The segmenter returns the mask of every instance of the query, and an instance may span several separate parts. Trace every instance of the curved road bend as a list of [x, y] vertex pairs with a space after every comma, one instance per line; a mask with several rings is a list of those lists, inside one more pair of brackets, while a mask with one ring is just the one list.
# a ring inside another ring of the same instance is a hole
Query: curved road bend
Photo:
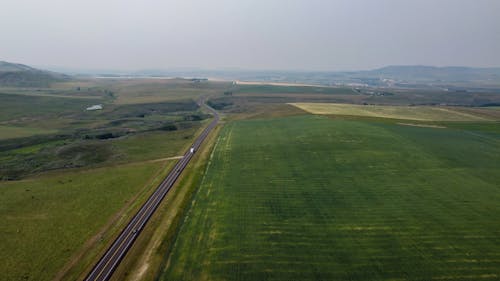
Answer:
[[[176, 164], [167, 176], [134, 216], [108, 249], [85, 279], [86, 281], [103, 280], [109, 280], [109, 279], [136, 239], [163, 199], [169, 191], [189, 162], [195, 153], [209, 134], [217, 124], [219, 120], [219, 116], [217, 112], [202, 101], [198, 103], [209, 109], [214, 116], [213, 120], [196, 139], [191, 147]], [[195, 149], [191, 153], [191, 148]]]

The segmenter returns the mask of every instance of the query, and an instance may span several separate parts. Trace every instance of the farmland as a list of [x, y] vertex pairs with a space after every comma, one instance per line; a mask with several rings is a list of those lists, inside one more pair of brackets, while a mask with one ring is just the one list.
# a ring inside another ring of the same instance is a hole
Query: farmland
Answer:
[[[478, 114], [463, 112], [456, 108], [447, 107], [425, 106], [392, 106], [370, 105], [336, 104], [337, 103], [294, 103], [294, 105], [304, 110], [314, 114], [333, 115], [346, 115], [372, 117], [399, 119], [415, 120], [422, 121], [493, 121], [494, 119], [489, 118], [478, 115]], [[483, 109], [483, 111], [488, 111], [488, 109]]]
[[418, 88], [414, 89], [399, 89], [393, 88], [383, 89], [359, 89], [341, 86], [337, 87], [319, 87], [263, 85], [242, 85], [239, 84], [231, 86], [230, 90], [233, 94], [233, 99], [238, 100], [270, 102], [293, 103], [303, 102], [310, 103], [341, 103], [360, 104], [383, 105], [438, 105], [481, 106], [490, 106], [500, 103], [500, 96], [495, 91], [477, 92], [472, 93], [466, 92], [458, 92], [451, 94], [445, 91]]
[[[495, 278], [498, 274], [498, 227], [490, 222], [499, 216], [498, 195], [499, 115], [499, 108], [408, 106], [393, 106], [421, 100], [425, 103], [456, 101], [456, 97], [430, 92], [395, 92], [391, 95], [377, 96], [360, 93], [348, 88], [270, 85], [246, 85], [191, 79], [88, 79], [57, 83], [48, 88], [0, 88], [0, 193], [1, 197], [0, 218], [6, 222], [1, 228], [1, 274], [9, 280], [72, 280], [81, 278], [131, 215], [167, 172], [179, 154], [185, 150], [210, 117], [197, 103], [202, 97], [209, 97], [208, 103], [224, 114], [220, 137], [212, 136], [209, 144], [215, 147], [212, 158], [208, 147], [199, 153], [198, 159], [168, 198], [116, 272], [114, 280], [133, 280], [141, 276], [171, 280], [226, 279], [230, 280], [407, 279]], [[344, 102], [355, 103], [376, 102], [371, 111], [361, 105], [343, 105], [340, 112], [312, 110], [310, 102]], [[498, 98], [485, 94], [477, 102], [496, 102]], [[103, 110], [86, 111], [87, 106], [102, 104]]]
[[234, 121], [225, 125], [217, 142], [205, 176], [189, 210], [160, 280], [497, 280], [500, 276], [500, 204], [499, 175], [500, 151], [500, 137], [497, 123], [450, 123], [438, 128], [401, 125], [389, 119], [357, 118], [331, 118], [324, 116], [303, 115], [293, 117]]

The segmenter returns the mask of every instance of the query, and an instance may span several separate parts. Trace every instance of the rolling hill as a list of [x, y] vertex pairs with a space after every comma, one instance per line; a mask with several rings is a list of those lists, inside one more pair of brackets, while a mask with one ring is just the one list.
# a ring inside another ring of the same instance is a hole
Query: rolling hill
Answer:
[[58, 73], [42, 70], [37, 69], [26, 65], [20, 64], [11, 63], [3, 61], [0, 61], [0, 86], [15, 87], [46, 87], [55, 82], [65, 81], [70, 79], [70, 76]]

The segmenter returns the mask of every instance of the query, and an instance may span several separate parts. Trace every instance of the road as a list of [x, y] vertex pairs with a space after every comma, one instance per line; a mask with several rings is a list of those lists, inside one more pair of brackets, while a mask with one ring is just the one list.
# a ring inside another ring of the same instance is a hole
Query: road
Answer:
[[134, 216], [112, 244], [84, 280], [90, 281], [99, 280], [109, 280], [109, 279], [134, 242], [140, 234], [146, 224], [174, 184], [193, 156], [199, 149], [203, 142], [219, 121], [219, 115], [215, 110], [205, 105], [203, 101], [199, 101], [200, 105], [206, 106], [213, 114], [214, 118], [211, 122], [196, 139], [193, 144], [176, 164], [172, 170]]

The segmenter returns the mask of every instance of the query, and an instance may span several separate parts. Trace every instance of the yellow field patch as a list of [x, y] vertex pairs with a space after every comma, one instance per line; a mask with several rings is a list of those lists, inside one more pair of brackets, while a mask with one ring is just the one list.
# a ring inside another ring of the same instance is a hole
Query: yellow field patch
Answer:
[[451, 107], [425, 106], [391, 106], [369, 105], [338, 104], [336, 103], [290, 103], [293, 105], [303, 110], [313, 114], [332, 115], [344, 115], [400, 119], [422, 121], [493, 121], [493, 119], [471, 113], [456, 110]]

